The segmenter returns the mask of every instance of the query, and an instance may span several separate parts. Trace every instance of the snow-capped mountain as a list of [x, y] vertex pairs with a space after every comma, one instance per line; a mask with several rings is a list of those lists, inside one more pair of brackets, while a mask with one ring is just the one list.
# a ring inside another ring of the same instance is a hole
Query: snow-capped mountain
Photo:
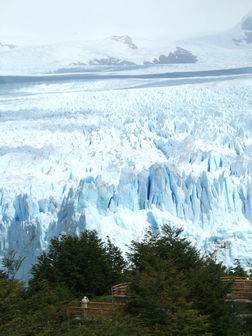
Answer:
[[0, 46], [0, 74], [21, 74], [53, 72], [62, 70], [71, 71], [95, 71], [97, 66], [123, 66], [126, 70], [128, 66], [138, 66], [150, 64], [170, 65], [172, 69], [176, 69], [172, 65], [180, 65], [178, 69], [207, 69], [235, 67], [251, 65], [252, 48], [236, 45], [230, 35], [221, 35], [173, 42], [163, 39], [155, 41], [139, 39], [135, 41], [128, 36], [113, 36], [102, 40], [86, 41], [63, 42], [49, 45], [27, 45], [14, 48], [2, 51]]
[[175, 41], [171, 41], [164, 39], [151, 40], [145, 39], [134, 39], [127, 35], [119, 36], [115, 35], [105, 39], [85, 41], [64, 42], [47, 45], [25, 45], [17, 47], [13, 44], [9, 43], [0, 43], [0, 73], [4, 73], [41, 72], [41, 67], [45, 72], [45, 66], [49, 72], [61, 67], [93, 66], [101, 65], [108, 66], [119, 65], [124, 66], [150, 64], [186, 64], [197, 63], [196, 66], [211, 67], [238, 66], [233, 62], [238, 59], [237, 54], [240, 53], [241, 61], [244, 65], [244, 61], [250, 59], [245, 55], [248, 51], [251, 55], [252, 43], [252, 11], [250, 11], [235, 27], [227, 31], [217, 35], [205, 36], [189, 40]]
[[65, 42], [48, 45], [23, 46], [15, 49], [8, 52], [0, 53], [0, 70], [5, 70], [17, 72], [27, 71], [41, 67], [49, 67], [53, 68], [75, 66], [103, 65], [107, 66], [111, 65], [142, 65], [146, 63], [156, 63], [161, 54], [162, 64], [191, 63], [190, 52], [182, 48], [178, 48], [175, 43], [164, 41], [158, 47], [151, 45], [151, 42], [140, 40], [140, 46], [138, 46], [132, 38], [127, 36], [113, 36], [102, 40]]
[[130, 36], [126, 35], [124, 36], [112, 36], [112, 38], [111, 39], [115, 41], [120, 42], [127, 45], [130, 48], [134, 50], [138, 49], [137, 45], [135, 44]]
[[251, 45], [252, 47], [252, 11], [250, 11], [241, 21], [238, 25], [239, 26], [235, 27], [232, 31], [233, 35], [233, 40], [236, 45]]
[[236, 26], [229, 30], [225, 32], [221, 33], [217, 35], [213, 35], [205, 37], [205, 36], [198, 40], [204, 41], [204, 42], [213, 44], [226, 48], [239, 48], [243, 47], [248, 48], [252, 48], [252, 11], [250, 11], [246, 16], [241, 19], [241, 20]]
[[[146, 42], [115, 36], [101, 41], [63, 43], [48, 46], [18, 47], [0, 54], [0, 132], [0, 256], [12, 249], [25, 259], [18, 275], [22, 279], [26, 278], [31, 265], [42, 250], [46, 249], [51, 238], [64, 232], [77, 234], [86, 229], [96, 229], [104, 239], [108, 234], [116, 244], [125, 249], [132, 239], [140, 239], [147, 228], [151, 227], [158, 230], [162, 224], [169, 223], [183, 228], [186, 234], [201, 250], [215, 253], [217, 258], [230, 266], [235, 259], [240, 259], [246, 267], [252, 259], [252, 103], [251, 48], [208, 45], [207, 40], [185, 41], [181, 53], [185, 56], [185, 49], [198, 57], [198, 62], [185, 64], [161, 64], [164, 57], [176, 57], [176, 44], [151, 47]], [[157, 64], [142, 65], [144, 61], [155, 60]], [[123, 61], [138, 64], [133, 66], [128, 63], [123, 66], [117, 66]], [[239, 68], [234, 71], [228, 71], [233, 67]]]

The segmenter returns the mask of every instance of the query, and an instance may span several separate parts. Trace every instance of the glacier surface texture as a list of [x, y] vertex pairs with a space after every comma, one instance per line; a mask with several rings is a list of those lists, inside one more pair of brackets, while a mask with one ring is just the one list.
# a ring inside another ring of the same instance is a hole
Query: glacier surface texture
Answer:
[[[247, 266], [252, 258], [252, 74], [198, 78], [162, 79], [118, 78], [102, 79], [58, 80], [47, 82], [6, 84], [0, 79], [0, 249], [2, 257], [8, 250], [14, 250], [25, 259], [18, 274], [19, 278], [26, 279], [31, 265], [41, 252], [47, 248], [51, 238], [62, 233], [77, 234], [86, 229], [96, 229], [104, 239], [108, 234], [114, 242], [125, 250], [132, 239], [140, 239], [148, 227], [158, 230], [166, 222], [183, 228], [185, 236], [191, 239], [201, 250], [215, 253], [217, 258], [230, 266], [235, 259], [240, 259]], [[146, 71], [155, 73], [161, 69], [156, 66], [146, 66]], [[139, 73], [139, 67], [127, 72]]]

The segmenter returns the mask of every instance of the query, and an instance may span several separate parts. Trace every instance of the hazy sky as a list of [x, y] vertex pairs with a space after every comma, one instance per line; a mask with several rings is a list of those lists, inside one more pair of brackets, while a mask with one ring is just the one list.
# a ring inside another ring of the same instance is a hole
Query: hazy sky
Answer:
[[68, 40], [74, 37], [79, 39], [96, 38], [118, 34], [126, 34], [145, 37], [166, 36], [173, 39], [220, 31], [230, 28], [252, 9], [252, 0], [123, 0], [8, 0], [0, 0], [0, 38], [16, 36], [24, 38], [32, 38], [38, 41]]

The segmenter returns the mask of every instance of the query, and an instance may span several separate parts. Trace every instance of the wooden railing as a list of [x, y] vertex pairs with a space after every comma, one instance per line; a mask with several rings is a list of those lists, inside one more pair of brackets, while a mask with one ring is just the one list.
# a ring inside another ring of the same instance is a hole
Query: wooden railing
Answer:
[[72, 306], [68, 307], [67, 314], [69, 322], [70, 321], [81, 321], [82, 319], [89, 318], [103, 318], [112, 317], [115, 313], [119, 311], [123, 311], [125, 307], [125, 303], [120, 303], [98, 302], [88, 302], [87, 307], [78, 307]]
[[228, 300], [240, 303], [252, 303], [252, 277], [222, 277], [222, 281], [231, 284], [230, 292], [227, 296]]
[[[80, 321], [87, 318], [107, 318], [113, 316], [116, 312], [125, 310], [125, 304], [120, 301], [128, 297], [128, 293], [129, 283], [122, 283], [112, 287], [111, 290], [112, 298], [112, 302], [94, 302], [92, 301], [87, 303], [85, 307], [78, 307], [72, 306], [68, 307], [67, 314], [69, 322], [76, 321]], [[119, 300], [113, 300], [117, 298]]]
[[114, 286], [112, 286], [111, 291], [112, 297], [115, 298], [124, 298], [128, 296], [129, 283], [120, 283], [122, 284], [118, 284]]

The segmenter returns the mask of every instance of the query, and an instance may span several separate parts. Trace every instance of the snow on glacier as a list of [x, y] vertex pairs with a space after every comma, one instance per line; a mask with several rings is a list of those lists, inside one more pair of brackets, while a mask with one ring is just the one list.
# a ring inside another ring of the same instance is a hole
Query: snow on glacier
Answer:
[[183, 227], [186, 235], [202, 250], [215, 253], [218, 259], [230, 265], [236, 259], [241, 259], [245, 266], [252, 260], [252, 159], [252, 76], [241, 76], [236, 79], [202, 84], [185, 85], [134, 89], [137, 80], [129, 79], [124, 82], [115, 80], [79, 81], [56, 83], [1, 85], [0, 102], [0, 247], [2, 256], [8, 249], [13, 249], [26, 259], [18, 277], [25, 278], [30, 266], [47, 246], [51, 238], [63, 232], [78, 233], [86, 229], [96, 229], [104, 239], [108, 234], [114, 242], [124, 249], [131, 240], [141, 238], [147, 227], [158, 230], [162, 224], [168, 223]]

